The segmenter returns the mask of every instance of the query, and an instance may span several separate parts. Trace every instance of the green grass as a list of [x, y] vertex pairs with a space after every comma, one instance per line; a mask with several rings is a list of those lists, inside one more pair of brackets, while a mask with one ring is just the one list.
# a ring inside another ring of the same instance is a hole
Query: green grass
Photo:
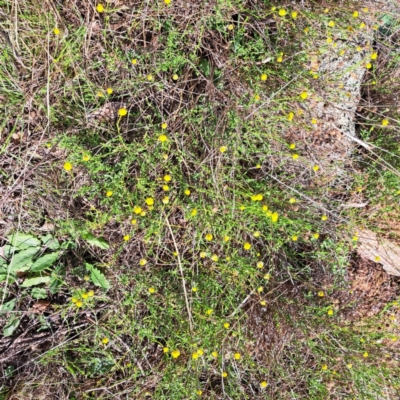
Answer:
[[[93, 3], [41, 13], [28, 1], [18, 13], [19, 54], [28, 71], [19, 68], [9, 47], [3, 49], [0, 74], [2, 109], [0, 181], [9, 205], [17, 208], [15, 216], [0, 233], [1, 247], [6, 245], [15, 231], [41, 238], [43, 223], [54, 224], [51, 234], [60, 241], [59, 258], [40, 273], [28, 269], [5, 274], [12, 260], [0, 263], [2, 303], [15, 305], [0, 320], [4, 328], [12, 316], [20, 321], [10, 337], [54, 331], [53, 343], [6, 359], [2, 393], [36, 398], [231, 399], [371, 399], [394, 398], [400, 386], [398, 361], [391, 352], [399, 331], [396, 318], [379, 330], [388, 317], [399, 312], [395, 289], [389, 298], [375, 300], [380, 312], [350, 318], [346, 312], [361, 306], [356, 294], [343, 304], [349, 290], [348, 271], [355, 258], [356, 244], [350, 241], [356, 227], [366, 226], [396, 240], [395, 229], [382, 226], [382, 212], [387, 220], [398, 208], [398, 114], [392, 106], [379, 113], [369, 106], [359, 116], [360, 138], [383, 149], [372, 152], [354, 149], [350, 158], [330, 162], [311, 145], [315, 100], [336, 101], [342, 94], [340, 83], [346, 71], [315, 77], [309, 66], [315, 53], [339, 55], [342, 49], [354, 53], [361, 20], [390, 30], [399, 25], [394, 19], [384, 20], [377, 10], [361, 11], [363, 6], [341, 2], [329, 8], [310, 2], [296, 9], [296, 19], [287, 5], [260, 1], [246, 5], [238, 1], [219, 0], [209, 11], [204, 3], [192, 3], [201, 10], [189, 17], [173, 2], [135, 3], [134, 8], [115, 10], [109, 4], [100, 16]], [[384, 75], [398, 67], [397, 47], [378, 30], [379, 57], [363, 81], [363, 91], [378, 105], [395, 99], [396, 87]], [[86, 116], [110, 103], [124, 104], [128, 114], [97, 124], [89, 123]], [[379, 207], [378, 213], [356, 208], [342, 208], [343, 203], [366, 202]], [[29, 312], [38, 300], [49, 301], [44, 315]], [[30, 277], [46, 279], [34, 289], [22, 284]], [[54, 251], [43, 243], [31, 262]], [[20, 174], [24, 176], [22, 189], [10, 193]], [[306, 136], [293, 142], [289, 133], [297, 129]], [[385, 117], [391, 118], [389, 127], [380, 126]], [[12, 136], [21, 130], [26, 135], [22, 140]], [[326, 42], [327, 37], [334, 37], [338, 47]], [[10, 4], [0, 0], [0, 6], [9, 11]], [[287, 16], [279, 17], [280, 8], [288, 9]], [[354, 9], [360, 10], [360, 18], [352, 17]], [[369, 48], [362, 63], [371, 60]], [[1, 27], [10, 32], [11, 21]]]

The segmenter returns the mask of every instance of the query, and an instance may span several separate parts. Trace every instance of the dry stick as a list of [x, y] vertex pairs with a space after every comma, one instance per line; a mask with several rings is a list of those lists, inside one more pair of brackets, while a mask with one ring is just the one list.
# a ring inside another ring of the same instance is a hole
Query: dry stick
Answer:
[[185, 301], [188, 315], [189, 319], [189, 323], [191, 334], [193, 334], [192, 316], [189, 304], [188, 297], [186, 289], [186, 282], [184, 276], [180, 255], [176, 241], [171, 226], [169, 222], [168, 217], [165, 217], [166, 222], [173, 239], [175, 250], [177, 254], [178, 262], [179, 267], [182, 280], [182, 285], [184, 293]]

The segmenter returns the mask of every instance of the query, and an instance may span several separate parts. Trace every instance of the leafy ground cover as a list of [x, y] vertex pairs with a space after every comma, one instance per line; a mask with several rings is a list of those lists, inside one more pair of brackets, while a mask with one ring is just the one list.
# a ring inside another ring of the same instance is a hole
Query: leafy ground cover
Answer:
[[[399, 25], [395, 2], [383, 4], [345, 1], [301, 3], [223, 0], [203, 2], [163, 1], [56, 2], [0, 1], [4, 44], [0, 69], [2, 112], [0, 136], [0, 264], [1, 326], [0, 352], [3, 398], [132, 399], [387, 399], [399, 396], [399, 278], [387, 275], [377, 257], [369, 261], [356, 254], [361, 229], [367, 228], [398, 244], [399, 177], [398, 168]], [[359, 142], [346, 152], [335, 151], [341, 132], [326, 136], [323, 123], [314, 112], [317, 101], [332, 103], [346, 95], [345, 66], [334, 74], [318, 70], [318, 60], [328, 53], [337, 58], [361, 51], [362, 59], [354, 68], [365, 69], [355, 123]], [[374, 35], [373, 43], [360, 40], [366, 28]]]

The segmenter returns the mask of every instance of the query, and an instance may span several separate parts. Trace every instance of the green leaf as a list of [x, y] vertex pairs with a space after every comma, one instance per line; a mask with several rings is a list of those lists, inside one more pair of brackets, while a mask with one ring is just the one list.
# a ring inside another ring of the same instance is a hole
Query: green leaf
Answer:
[[28, 270], [30, 266], [29, 267], [28, 263], [32, 262], [33, 257], [36, 255], [39, 250], [39, 248], [35, 247], [37, 248], [29, 248], [18, 253], [14, 255], [12, 259], [9, 267], [11, 272], [19, 271], [23, 271]]
[[44, 283], [48, 283], [50, 280], [50, 276], [46, 276], [44, 277], [38, 277], [25, 279], [21, 286], [24, 287], [29, 287], [37, 285]]
[[3, 248], [4, 255], [7, 259], [11, 258], [11, 257], [14, 253], [18, 251], [18, 249], [17, 248], [10, 245], [5, 245]]
[[52, 266], [57, 259], [58, 259], [59, 254], [60, 253], [56, 252], [54, 253], [46, 254], [35, 261], [31, 267], [31, 272], [40, 272]]
[[89, 233], [85, 233], [87, 234], [82, 234], [82, 238], [92, 245], [106, 250], [109, 248], [109, 245], [105, 239], [101, 237], [100, 238], [96, 238], [95, 236]]
[[90, 264], [85, 264], [87, 269], [90, 271], [91, 275], [91, 279], [93, 283], [97, 286], [101, 287], [106, 290], [110, 289], [110, 285], [104, 274], [101, 271], [94, 267]]
[[11, 336], [18, 327], [20, 323], [20, 319], [17, 317], [13, 316], [10, 320], [6, 325], [3, 330], [3, 336], [6, 337], [7, 337]]
[[8, 276], [8, 284], [14, 283], [16, 280], [16, 276], [13, 274], [7, 274], [7, 272], [1, 271], [0, 272], [0, 283], [6, 281]]
[[43, 245], [52, 250], [57, 250], [60, 248], [60, 244], [59, 241], [50, 234], [43, 236], [41, 238]]
[[12, 311], [14, 310], [16, 302], [16, 299], [13, 299], [9, 301], [0, 306], [0, 313], [2, 313]]
[[47, 290], [43, 288], [33, 288], [31, 292], [31, 296], [36, 299], [46, 299], [47, 297]]
[[7, 238], [10, 241], [11, 245], [16, 247], [22, 250], [25, 249], [32, 247], [37, 247], [41, 245], [41, 241], [32, 235], [20, 233], [15, 233]]

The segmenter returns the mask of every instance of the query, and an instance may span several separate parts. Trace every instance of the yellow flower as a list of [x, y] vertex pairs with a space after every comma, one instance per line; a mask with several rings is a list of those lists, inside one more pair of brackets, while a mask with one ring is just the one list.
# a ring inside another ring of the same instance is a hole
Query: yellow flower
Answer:
[[82, 301], [78, 301], [74, 304], [79, 308], [83, 306], [83, 305]]
[[383, 119], [381, 124], [383, 125], [381, 126], [386, 126], [390, 123], [389, 122], [387, 119]]
[[201, 391], [203, 390], [197, 390], [196, 393], [197, 395], [201, 396], [203, 392]]
[[361, 29], [365, 28], [366, 26], [367, 25], [363, 22], [362, 22], [359, 27]]
[[109, 343], [109, 339], [106, 337], [102, 339], [102, 343], [106, 345], [107, 344]]
[[63, 168], [65, 169], [63, 170], [70, 171], [72, 170], [72, 165], [71, 163], [67, 161], [66, 163], [65, 161]]
[[187, 188], [184, 192], [185, 195], [189, 196], [191, 193], [192, 192], [188, 189]]
[[179, 79], [179, 76], [176, 74], [174, 74], [172, 78], [175, 82], [176, 81]]
[[195, 207], [191, 212], [191, 216], [196, 216], [197, 214], [197, 210]]
[[167, 126], [167, 123], [163, 122], [165, 123], [162, 123], [161, 127], [163, 130], [167, 128], [168, 124]]
[[319, 75], [318, 74], [314, 74], [313, 77], [314, 79], [318, 79]]
[[94, 291], [92, 290], [91, 290], [88, 292], [88, 296], [91, 297], [95, 296], [94, 295]]
[[264, 301], [260, 301], [260, 305], [265, 306], [266, 306], [267, 302], [266, 304], [266, 301], [262, 300]]
[[261, 383], [260, 381], [260, 387], [262, 388], [266, 388], [268, 384], [267, 383], [266, 381], [262, 381]]
[[354, 11], [352, 15], [355, 19], [356, 18], [359, 16], [359, 12], [358, 11]]
[[198, 359], [199, 356], [197, 352], [194, 352], [192, 355], [192, 359], [194, 359], [194, 360]]
[[322, 370], [326, 371], [328, 368], [329, 367], [325, 364], [323, 364], [321, 368]]
[[225, 378], [229, 375], [228, 374], [227, 372], [222, 372], [222, 377]]
[[256, 238], [261, 236], [261, 233], [259, 231], [255, 231], [253, 234], [254, 238], [255, 236]]
[[306, 100], [308, 97], [308, 92], [306, 91], [304, 91], [300, 93], [300, 95], [301, 99]]
[[226, 242], [228, 242], [230, 239], [230, 237], [226, 235], [223, 237], [223, 241]]
[[83, 158], [82, 158], [84, 162], [88, 162], [90, 159], [90, 155], [85, 154], [84, 156], [83, 154]]
[[168, 185], [163, 185], [162, 188], [164, 191], [169, 191], [170, 189]]
[[273, 223], [276, 223], [278, 221], [279, 215], [277, 212], [275, 212], [271, 215], [271, 219]]
[[267, 74], [266, 75], [265, 73], [260, 76], [261, 81], [266, 81], [268, 77]]
[[150, 287], [148, 290], [150, 294], [154, 294], [155, 292], [155, 288], [154, 287]]
[[106, 192], [106, 196], [109, 197], [111, 197], [113, 194], [114, 193], [110, 190]]
[[154, 199], [150, 197], [149, 197], [145, 199], [146, 204], [149, 206], [153, 206], [154, 204]]
[[211, 256], [211, 260], [215, 262], [217, 262], [219, 258], [216, 254], [214, 254]]
[[371, 63], [367, 63], [366, 66], [367, 69], [371, 69], [372, 68], [372, 64]]
[[164, 0], [164, 2], [167, 6], [168, 5], [171, 3], [171, 0]]
[[329, 316], [332, 316], [334, 313], [333, 309], [329, 309], [327, 313]]
[[169, 196], [165, 196], [162, 200], [162, 203], [165, 205], [169, 203]]
[[180, 355], [180, 351], [178, 350], [174, 350], [171, 352], [171, 356], [175, 359], [177, 359]]
[[298, 15], [299, 14], [295, 11], [292, 11], [291, 16], [293, 19], [296, 19]]
[[328, 37], [326, 41], [328, 44], [332, 42], [334, 40], [330, 37]]
[[159, 136], [158, 139], [160, 142], [166, 142], [168, 139], [166, 135], [163, 134]]
[[197, 352], [198, 355], [201, 356], [204, 354], [204, 350], [202, 349], [198, 349]]
[[298, 236], [296, 235], [294, 235], [291, 237], [292, 241], [297, 241], [298, 240]]
[[364, 358], [366, 358], [370, 355], [369, 354], [368, 352], [364, 352], [363, 355]]
[[291, 121], [292, 121], [294, 117], [294, 113], [293, 112], [289, 112], [288, 116], [287, 117], [288, 120]]
[[235, 361], [236, 360], [240, 360], [241, 358], [241, 354], [239, 353], [235, 353], [234, 356]]
[[228, 27], [228, 30], [233, 30], [234, 29], [234, 25], [233, 24], [229, 24], [231, 25], [228, 25], [227, 29]]
[[262, 208], [263, 211], [266, 212], [267, 212], [269, 208], [268, 207], [267, 205], [263, 205]]
[[281, 63], [283, 60], [283, 56], [281, 55], [277, 58], [277, 62]]
[[104, 96], [102, 92], [97, 92], [96, 96], [99, 97], [103, 97]]
[[335, 26], [335, 22], [333, 21], [329, 21], [328, 24], [329, 27], [334, 27]]
[[284, 9], [280, 9], [278, 12], [279, 16], [284, 17], [287, 13], [288, 12]]
[[319, 166], [318, 165], [314, 165], [313, 168], [313, 169], [315, 172], [319, 170]]
[[143, 209], [139, 206], [134, 206], [133, 211], [135, 214], [141, 214], [142, 210]]
[[227, 148], [226, 146], [221, 146], [219, 150], [220, 150], [221, 154], [222, 153], [226, 152]]
[[358, 239], [358, 235], [357, 237], [356, 235], [352, 237], [353, 242], [354, 241], [358, 241], [359, 237]]
[[103, 5], [99, 3], [96, 7], [96, 10], [100, 13], [104, 12], [104, 7]]
[[153, 81], [154, 79], [154, 78], [151, 74], [147, 76], [147, 80], [149, 81]]
[[53, 32], [55, 35], [59, 35], [60, 34], [60, 30], [58, 28], [54, 28], [53, 31]]
[[250, 243], [247, 242], [243, 244], [245, 245], [243, 246], [245, 250], [250, 250], [252, 246]]
[[169, 352], [169, 348], [168, 347], [164, 347], [163, 350], [164, 353], [168, 353]]
[[197, 287], [193, 287], [192, 290], [192, 292], [197, 292], [198, 288], [197, 290]]
[[362, 47], [361, 46], [357, 46], [356, 51], [360, 52], [362, 49]]
[[322, 222], [323, 221], [324, 221], [328, 220], [328, 216], [324, 215], [321, 217]]
[[319, 291], [318, 294], [319, 297], [324, 297], [324, 292], [323, 291]]
[[214, 351], [210, 354], [215, 358], [218, 357], [218, 352]]
[[213, 313], [213, 309], [207, 309], [206, 312], [207, 315], [211, 315]]
[[126, 108], [123, 108], [119, 109], [118, 113], [120, 117], [126, 116], [127, 115], [127, 111]]
[[256, 168], [259, 169], [261, 168], [261, 164], [256, 164]]
[[377, 256], [373, 259], [377, 262], [379, 262], [381, 259], [381, 257], [379, 256]]
[[143, 266], [147, 264], [147, 260], [143, 258], [141, 260], [140, 258], [139, 265], [142, 266]]
[[130, 235], [126, 235], [123, 237], [124, 241], [129, 241], [130, 237]]
[[71, 300], [72, 303], [77, 303], [78, 300], [76, 299], [78, 298], [72, 297]]
[[260, 100], [260, 97], [257, 93], [254, 97], [255, 100], [258, 101]]
[[207, 254], [205, 254], [207, 253], [203, 251], [201, 252], [200, 252], [199, 256], [200, 254], [200, 258], [205, 258]]
[[207, 241], [211, 241], [213, 239], [213, 235], [210, 233], [209, 233], [205, 235], [205, 238]]
[[223, 326], [225, 329], [229, 329], [230, 325], [228, 322], [225, 322], [223, 325]]
[[296, 199], [294, 198], [290, 198], [289, 201], [290, 204], [292, 204], [296, 203]]
[[131, 63], [134, 65], [138, 64], [137, 63], [137, 58], [136, 60], [135, 58], [131, 60]]
[[260, 287], [257, 288], [257, 292], [259, 293], [263, 292], [264, 288], [260, 286]]
[[263, 195], [261, 194], [254, 194], [251, 196], [251, 200], [254, 201], [261, 201], [263, 199]]
[[262, 261], [258, 261], [260, 262], [257, 262], [257, 268], [262, 269], [264, 267], [264, 263]]
[[165, 175], [163, 178], [165, 182], [170, 182], [172, 179], [170, 175]]
[[292, 142], [289, 146], [290, 149], [295, 149], [296, 145], [293, 143]]
[[106, 90], [109, 95], [111, 95], [113, 93], [113, 89], [111, 88], [107, 88]]
[[319, 237], [319, 233], [314, 233], [313, 235], [314, 239], [318, 239]]

